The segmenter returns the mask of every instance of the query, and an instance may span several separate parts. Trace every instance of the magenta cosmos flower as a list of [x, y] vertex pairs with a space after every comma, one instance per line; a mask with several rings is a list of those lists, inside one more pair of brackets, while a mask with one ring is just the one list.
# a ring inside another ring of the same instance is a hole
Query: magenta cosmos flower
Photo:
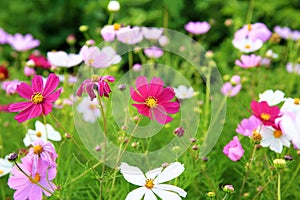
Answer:
[[189, 33], [196, 34], [204, 34], [209, 31], [210, 27], [211, 27], [209, 23], [207, 22], [190, 22], [185, 25], [186, 32], [187, 30]]
[[10, 35], [7, 39], [8, 42], [12, 47], [14, 49], [17, 51], [26, 51], [34, 48], [40, 45], [40, 41], [36, 39], [35, 40], [31, 34], [27, 34], [24, 36], [19, 33], [18, 33], [13, 36]]
[[240, 160], [244, 153], [244, 149], [243, 149], [241, 144], [237, 136], [234, 136], [232, 140], [223, 148], [223, 152], [227, 157], [233, 161], [237, 161]]
[[32, 87], [26, 83], [22, 82], [22, 83], [18, 85], [16, 90], [19, 95], [24, 98], [30, 101], [26, 102], [22, 102], [14, 103], [9, 106], [9, 112], [15, 112], [22, 111], [14, 118], [20, 123], [33, 118], [40, 116], [41, 114], [48, 115], [52, 110], [52, 103], [56, 101], [59, 97], [62, 90], [61, 88], [54, 92], [59, 83], [59, 77], [52, 73], [50, 74], [44, 88], [43, 84], [43, 80], [41, 76], [35, 75], [32, 81]]
[[174, 98], [175, 94], [173, 88], [169, 87], [164, 88], [164, 82], [159, 78], [155, 77], [151, 79], [150, 83], [148, 83], [147, 78], [143, 76], [141, 76], [136, 79], [136, 91], [131, 86], [130, 90], [131, 96], [134, 101], [139, 102], [136, 104], [131, 104], [137, 108], [139, 113], [150, 118], [152, 121], [153, 117], [157, 122], [161, 124], [165, 124], [169, 122], [174, 119], [166, 114], [174, 114], [178, 112], [180, 106], [178, 102], [169, 102]]
[[276, 127], [275, 123], [275, 119], [279, 117], [280, 117], [280, 111], [279, 107], [275, 106], [269, 106], [267, 102], [266, 101], [258, 102], [254, 100], [251, 103], [252, 114], [258, 119], [265, 125], [267, 126], [271, 126]]
[[11, 172], [12, 176], [8, 179], [8, 183], [9, 187], [16, 190], [14, 194], [14, 200], [42, 200], [43, 196], [43, 192], [47, 196], [51, 195], [50, 193], [44, 190], [39, 186], [35, 183], [38, 183], [49, 191], [53, 193], [56, 188], [55, 184], [51, 182], [56, 177], [56, 168], [51, 168], [46, 164], [41, 165], [38, 169], [36, 173], [33, 173], [32, 168], [32, 163], [30, 159], [22, 158], [22, 163], [18, 164], [21, 169], [28, 175], [31, 177], [29, 178], [16, 167], [18, 166], [14, 166]]
[[115, 80], [116, 79], [112, 76], [103, 76], [93, 75], [92, 77], [83, 81], [77, 91], [77, 96], [81, 97], [84, 92], [86, 92], [89, 96], [92, 102], [95, 97], [96, 99], [96, 95], [94, 91], [95, 90], [97, 91], [100, 97], [106, 96], [104, 97], [109, 97], [109, 93], [111, 92], [110, 86], [109, 86], [108, 82], [114, 82]]
[[259, 56], [254, 55], [256, 54], [252, 54], [250, 55], [242, 55], [240, 59], [241, 60], [237, 60], [236, 59], [235, 64], [243, 68], [251, 68], [256, 67], [260, 65], [261, 57]]

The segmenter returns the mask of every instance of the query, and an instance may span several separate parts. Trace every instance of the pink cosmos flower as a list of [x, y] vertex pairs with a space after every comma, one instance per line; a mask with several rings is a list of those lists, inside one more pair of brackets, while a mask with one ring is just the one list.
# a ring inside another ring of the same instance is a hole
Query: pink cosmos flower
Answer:
[[252, 54], [250, 55], [242, 55], [240, 59], [241, 60], [237, 60], [236, 59], [235, 64], [243, 68], [251, 68], [256, 67], [260, 65], [261, 57], [259, 56], [254, 55], [256, 54]]
[[232, 97], [237, 95], [240, 91], [242, 87], [242, 85], [240, 84], [235, 85], [235, 86], [230, 83], [231, 82], [227, 82], [222, 86], [221, 91], [225, 96]]
[[130, 91], [131, 96], [134, 101], [138, 102], [138, 104], [131, 104], [137, 108], [139, 113], [150, 118], [152, 121], [153, 117], [157, 122], [161, 124], [165, 124], [169, 122], [174, 119], [166, 114], [176, 114], [179, 110], [180, 104], [177, 102], [169, 102], [174, 98], [175, 94], [173, 88], [169, 87], [163, 88], [164, 82], [159, 78], [155, 77], [151, 79], [150, 83], [148, 83], [147, 78], [143, 76], [141, 76], [136, 79], [136, 91], [131, 86]]
[[158, 40], [162, 34], [164, 30], [162, 29], [164, 28], [154, 28], [142, 27], [141, 29], [144, 37], [145, 39], [154, 40]]
[[55, 74], [51, 73], [49, 76], [44, 88], [43, 84], [43, 80], [41, 76], [35, 75], [32, 80], [32, 87], [26, 83], [22, 83], [18, 85], [16, 90], [19, 95], [24, 98], [30, 101], [26, 102], [20, 102], [11, 104], [9, 108], [9, 112], [15, 112], [22, 111], [14, 118], [20, 123], [33, 118], [40, 116], [41, 114], [48, 115], [52, 110], [52, 103], [56, 101], [59, 97], [62, 90], [61, 88], [54, 92], [59, 83], [59, 78]]
[[39, 186], [35, 183], [38, 183], [51, 192], [53, 192], [56, 188], [55, 184], [51, 181], [56, 177], [56, 168], [51, 168], [45, 163], [40, 166], [34, 174], [32, 170], [32, 163], [30, 159], [22, 158], [22, 163], [18, 164], [21, 169], [28, 175], [31, 177], [30, 179], [17, 168], [17, 166], [14, 166], [11, 172], [12, 176], [8, 179], [8, 183], [9, 187], [16, 190], [14, 194], [14, 200], [42, 200], [43, 192], [47, 196], [51, 195], [50, 193], [44, 190]]
[[125, 27], [119, 30], [116, 34], [118, 41], [122, 42], [123, 43], [132, 45], [137, 43], [141, 41], [143, 39], [143, 35], [139, 27], [136, 26], [131, 28], [128, 26], [129, 27]]
[[252, 136], [254, 130], [255, 131], [261, 124], [260, 120], [255, 117], [256, 116], [251, 115], [250, 117], [242, 120], [238, 126], [236, 130], [236, 132], [245, 136]]
[[9, 34], [5, 32], [1, 27], [0, 30], [0, 44], [6, 44], [7, 43], [7, 39], [9, 36]]
[[101, 30], [100, 32], [105, 42], [106, 41], [112, 41], [114, 40], [117, 33], [120, 29], [122, 29], [121, 25], [116, 23], [112, 25], [110, 25], [104, 26]]
[[291, 73], [295, 73], [300, 74], [300, 64], [296, 63], [293, 63], [289, 62], [286, 64], [286, 68], [287, 72]]
[[29, 57], [29, 59], [33, 61], [35, 66], [35, 67], [39, 67], [45, 69], [50, 69], [51, 67], [50, 63], [49, 62], [44, 56], [40, 55], [31, 54]]
[[25, 158], [27, 158], [32, 160], [32, 172], [34, 173], [39, 169], [41, 165], [45, 164], [49, 166], [47, 167], [56, 167], [56, 165], [55, 161], [58, 156], [52, 143], [50, 142], [43, 141], [42, 139], [38, 139], [32, 143], [33, 147], [29, 149], [29, 151]]
[[7, 95], [11, 95], [16, 93], [17, 86], [21, 84], [22, 83], [18, 80], [14, 80], [10, 81], [4, 81], [2, 84], [2, 89], [5, 90]]
[[251, 103], [252, 114], [264, 124], [264, 125], [269, 126], [276, 126], [275, 123], [275, 119], [279, 117], [280, 117], [280, 109], [276, 106], [269, 106], [267, 102], [266, 101], [258, 102], [254, 100]]
[[246, 38], [251, 39], [249, 40], [255, 41], [258, 39], [264, 42], [265, 42], [271, 37], [272, 33], [267, 27], [265, 24], [259, 22], [257, 23], [244, 25], [241, 29], [237, 30], [234, 36], [235, 41], [236, 40], [240, 40]]
[[263, 42], [259, 39], [253, 41], [247, 38], [243, 38], [245, 39], [234, 39], [232, 42], [233, 46], [238, 49], [242, 52], [244, 53], [248, 53], [256, 51], [262, 47], [263, 46]]
[[244, 153], [244, 149], [243, 149], [241, 144], [237, 136], [234, 136], [232, 140], [223, 148], [223, 152], [227, 157], [233, 161], [237, 161], [240, 160]]
[[92, 77], [87, 79], [83, 81], [77, 91], [77, 96], [81, 97], [84, 91], [85, 92], [89, 95], [89, 96], [92, 102], [95, 97], [96, 99], [96, 95], [94, 91], [96, 89], [100, 97], [102, 97], [104, 96], [108, 98], [111, 91], [110, 87], [108, 84], [108, 82], [114, 82], [115, 80], [116, 79], [112, 76], [103, 76], [93, 75]]
[[35, 70], [33, 68], [26, 66], [24, 68], [24, 72], [25, 76], [29, 76], [28, 77], [32, 76], [36, 74]]
[[151, 46], [153, 47], [145, 48], [144, 51], [145, 55], [150, 58], [158, 58], [162, 56], [163, 54], [164, 53], [162, 49], [155, 46]]
[[187, 31], [193, 34], [204, 34], [209, 31], [209, 30], [211, 27], [209, 23], [207, 22], [190, 22], [185, 25], [186, 32]]
[[27, 34], [24, 36], [19, 33], [18, 33], [13, 36], [11, 34], [7, 39], [8, 42], [12, 47], [14, 49], [17, 51], [26, 51], [34, 48], [40, 45], [40, 41], [36, 39], [35, 40], [31, 34]]
[[274, 32], [278, 34], [281, 38], [286, 39], [291, 39], [292, 37], [292, 31], [289, 27], [285, 27], [275, 26], [274, 28]]

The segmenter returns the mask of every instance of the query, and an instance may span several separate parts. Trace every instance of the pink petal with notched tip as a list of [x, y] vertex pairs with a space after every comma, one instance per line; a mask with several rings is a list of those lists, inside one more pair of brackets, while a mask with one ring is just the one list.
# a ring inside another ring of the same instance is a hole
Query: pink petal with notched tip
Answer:
[[8, 110], [10, 111], [8, 112], [16, 112], [21, 111], [26, 109], [32, 105], [34, 104], [31, 102], [17, 102], [19, 103], [14, 103], [10, 105], [9, 106]]
[[154, 117], [157, 121], [157, 122], [161, 124], [165, 124], [173, 120], [174, 119], [165, 114], [165, 111], [162, 106], [156, 105], [158, 106], [150, 110], [153, 112]]
[[42, 92], [43, 88], [43, 80], [41, 76], [37, 75], [36, 74], [32, 80], [32, 87], [34, 92]]
[[58, 85], [59, 83], [59, 77], [54, 74], [50, 74], [45, 85], [45, 86], [44, 90], [42, 94], [43, 96], [47, 96], [49, 93], [53, 92]]
[[136, 88], [141, 95], [141, 96], [145, 98], [148, 97], [148, 82], [146, 77], [145, 76], [141, 76], [137, 78], [136, 81]]
[[165, 112], [170, 114], [174, 114], [178, 112], [180, 107], [180, 104], [176, 102], [166, 102], [162, 103], [159, 103], [159, 105], [160, 105], [164, 108]]
[[151, 116], [150, 108], [144, 104], [131, 104], [137, 108], [139, 113], [150, 118], [151, 120], [152, 118], [152, 114]]
[[62, 89], [58, 89], [57, 91], [51, 94], [48, 94], [48, 95], [44, 97], [44, 99], [43, 104], [44, 102], [47, 103], [51, 103], [56, 101], [59, 97], [61, 93]]
[[159, 102], [160, 103], [167, 102], [173, 99], [175, 95], [175, 93], [173, 89], [174, 88], [169, 87], [165, 87], [167, 88], [164, 88], [162, 92], [161, 92], [157, 98]]
[[30, 100], [32, 95], [33, 95], [34, 91], [32, 90], [31, 86], [30, 86], [26, 83], [21, 83], [21, 84], [17, 86], [16, 91], [20, 96], [26, 99]]

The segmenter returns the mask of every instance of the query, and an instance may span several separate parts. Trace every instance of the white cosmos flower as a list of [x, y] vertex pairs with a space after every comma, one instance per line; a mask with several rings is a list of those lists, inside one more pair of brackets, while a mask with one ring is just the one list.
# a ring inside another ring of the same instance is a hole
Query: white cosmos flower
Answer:
[[0, 177], [1, 177], [5, 175], [10, 173], [12, 169], [13, 165], [7, 158], [9, 156], [7, 156], [3, 159], [4, 158], [0, 158]]
[[282, 129], [284, 133], [287, 133], [290, 137], [292, 141], [293, 144], [298, 148], [300, 148], [300, 112], [298, 111], [299, 112], [285, 114], [281, 117], [280, 124]]
[[298, 112], [300, 112], [300, 99], [298, 98], [292, 99], [294, 98], [286, 98], [283, 105], [282, 104], [281, 111], [284, 112], [293, 112], [295, 114]]
[[67, 54], [66, 52], [62, 51], [59, 51], [55, 52], [49, 52], [47, 53], [47, 57], [50, 63], [55, 66], [60, 67], [64, 67], [69, 68], [77, 65], [81, 63], [82, 61], [83, 60], [81, 55], [79, 54], [72, 54], [74, 53]]
[[127, 196], [125, 200], [140, 200], [144, 197], [145, 200], [157, 200], [156, 195], [163, 200], [181, 200], [181, 196], [186, 198], [187, 193], [182, 189], [176, 186], [171, 185], [167, 184], [161, 184], [171, 180], [177, 177], [184, 171], [184, 167], [182, 163], [176, 162], [172, 163], [164, 169], [162, 167], [149, 171], [144, 175], [142, 171], [138, 167], [130, 166], [126, 163], [122, 162], [120, 167], [120, 171], [128, 182], [142, 187], [140, 187], [130, 192]]
[[257, 132], [260, 132], [261, 136], [262, 134], [261, 146], [265, 147], [269, 147], [269, 148], [277, 153], [281, 153], [283, 149], [283, 146], [290, 147], [290, 136], [279, 130], [274, 129], [272, 126], [267, 126], [261, 125], [263, 126], [258, 127]]
[[275, 92], [272, 90], [267, 90], [263, 93], [259, 94], [259, 102], [265, 101], [267, 102], [269, 106], [273, 106], [278, 104], [282, 102], [283, 100], [284, 102], [284, 95], [285, 95], [282, 91], [278, 90], [275, 91]]
[[83, 97], [83, 98], [79, 104], [78, 103], [77, 110], [78, 112], [83, 114], [83, 120], [87, 122], [93, 123], [97, 120], [96, 119], [100, 117], [100, 111], [98, 107], [98, 102], [96, 98], [91, 101], [89, 97], [85, 96], [87, 97]]
[[242, 52], [246, 53], [253, 52], [261, 48], [263, 44], [263, 42], [262, 41], [258, 39], [254, 41], [244, 38], [246, 39], [238, 40], [236, 39], [232, 41], [233, 46], [238, 49]]
[[178, 99], [187, 99], [193, 97], [194, 93], [194, 91], [192, 87], [187, 88], [186, 86], [182, 85], [181, 84], [178, 88], [174, 88], [174, 90], [175, 94]]
[[54, 141], [59, 141], [62, 139], [60, 133], [58, 132], [49, 124], [44, 125], [42, 122], [38, 121], [36, 121], [35, 124], [35, 130], [29, 129], [24, 139], [23, 140], [25, 146], [28, 146], [38, 139], [40, 139], [44, 141], [47, 141], [48, 139]]

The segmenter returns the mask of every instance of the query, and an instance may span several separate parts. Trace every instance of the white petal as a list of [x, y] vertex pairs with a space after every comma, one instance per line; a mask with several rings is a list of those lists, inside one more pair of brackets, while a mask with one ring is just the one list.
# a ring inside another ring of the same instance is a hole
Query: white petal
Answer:
[[281, 143], [279, 139], [275, 139], [271, 145], [270, 144], [270, 149], [276, 152], [277, 153], [281, 153], [283, 149], [283, 145]]
[[55, 141], [61, 141], [61, 139], [62, 139], [60, 134], [59, 132], [54, 130], [54, 129], [50, 124], [46, 124], [47, 133], [48, 139]]
[[41, 122], [40, 121], [36, 121], [35, 125], [36, 131], [36, 132], [39, 131], [43, 133], [47, 132], [46, 131], [46, 128], [44, 124]]
[[147, 179], [153, 179], [159, 174], [160, 174], [163, 168], [161, 167], [159, 168], [157, 168], [153, 170], [147, 172], [145, 175]]
[[178, 193], [180, 196], [185, 197], [186, 197], [187, 193], [188, 192], [186, 192], [182, 189], [176, 186], [171, 185], [167, 184], [159, 184], [154, 187], [157, 188], [164, 190], [171, 191]]
[[181, 200], [181, 197], [178, 195], [176, 193], [163, 190], [156, 188], [154, 188], [151, 190], [163, 200]]
[[156, 196], [154, 194], [150, 189], [146, 189], [146, 191], [145, 195], [144, 200], [157, 200]]
[[36, 140], [31, 140], [31, 136], [30, 138], [29, 134], [26, 134], [24, 139], [23, 140], [24, 145], [27, 147], [32, 143]]
[[143, 173], [138, 167], [130, 166], [126, 163], [122, 162], [120, 167], [120, 173], [122, 173], [124, 177], [128, 182], [133, 184], [136, 185], [140, 186], [144, 186], [146, 182], [146, 179]]
[[174, 162], [176, 163], [172, 163], [162, 171], [162, 173], [158, 175], [156, 179], [154, 180], [154, 184], [161, 183], [171, 180], [177, 177], [184, 171], [184, 165], [178, 162]]
[[127, 195], [125, 200], [141, 200], [145, 193], [147, 189], [143, 187], [139, 187], [141, 188], [138, 188], [132, 191]]

